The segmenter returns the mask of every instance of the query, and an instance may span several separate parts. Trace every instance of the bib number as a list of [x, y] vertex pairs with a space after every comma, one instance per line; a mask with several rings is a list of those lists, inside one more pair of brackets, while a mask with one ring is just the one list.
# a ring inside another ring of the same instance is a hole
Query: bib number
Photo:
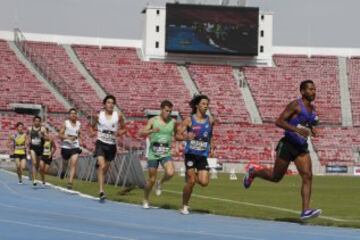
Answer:
[[197, 151], [203, 151], [207, 150], [208, 146], [208, 142], [193, 140], [191, 140], [190, 143], [190, 148]]

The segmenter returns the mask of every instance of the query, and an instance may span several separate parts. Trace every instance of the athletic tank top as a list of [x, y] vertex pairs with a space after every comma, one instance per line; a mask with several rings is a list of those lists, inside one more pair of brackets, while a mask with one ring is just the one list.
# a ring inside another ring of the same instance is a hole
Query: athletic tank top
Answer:
[[189, 141], [186, 142], [185, 150], [185, 154], [192, 154], [201, 156], [208, 157], [210, 150], [210, 143], [212, 135], [212, 127], [209, 118], [209, 116], [206, 116], [206, 120], [204, 123], [200, 123], [196, 121], [194, 114], [191, 118], [192, 124], [191, 128], [188, 129], [188, 132], [193, 132], [195, 136], [193, 140]]
[[35, 130], [32, 126], [30, 131], [31, 145], [34, 146], [42, 146], [43, 142], [43, 137], [41, 131], [41, 127], [37, 130]]
[[61, 148], [70, 149], [78, 148], [80, 147], [79, 140], [79, 136], [81, 124], [79, 121], [76, 121], [76, 122], [75, 126], [73, 126], [70, 120], [65, 120], [65, 135], [73, 137], [77, 137], [76, 138], [74, 141], [67, 139], [63, 140]]
[[51, 155], [52, 150], [52, 146], [51, 141], [47, 140], [45, 140], [43, 146], [43, 156], [45, 156], [50, 157]]
[[21, 155], [25, 155], [26, 153], [26, 135], [25, 133], [21, 134], [17, 133], [14, 136], [14, 154]]
[[[290, 125], [300, 128], [306, 128], [310, 130], [311, 127], [317, 123], [318, 119], [317, 115], [316, 115], [315, 111], [309, 112], [308, 111], [304, 105], [302, 99], [298, 99], [298, 102], [301, 108], [300, 112], [296, 117], [291, 119], [287, 121]], [[286, 139], [293, 143], [293, 144], [302, 146], [307, 144], [307, 138], [306, 138], [295, 132], [285, 130], [285, 135]]]
[[118, 129], [119, 115], [117, 112], [113, 111], [111, 119], [107, 119], [105, 115], [105, 111], [101, 111], [99, 114], [97, 127], [98, 135], [98, 140], [104, 143], [114, 145], [116, 144], [116, 134]]
[[155, 160], [166, 157], [170, 157], [171, 155], [171, 145], [173, 137], [174, 130], [175, 124], [174, 120], [172, 119], [164, 125], [164, 124], [160, 123], [160, 117], [158, 116], [154, 118], [153, 128], [159, 128], [160, 130], [159, 132], [153, 133], [150, 136], [150, 144], [148, 156], [148, 160]]

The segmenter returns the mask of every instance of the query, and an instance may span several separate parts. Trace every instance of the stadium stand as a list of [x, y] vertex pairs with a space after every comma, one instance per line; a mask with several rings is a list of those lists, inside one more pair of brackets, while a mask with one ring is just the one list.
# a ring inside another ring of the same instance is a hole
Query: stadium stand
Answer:
[[307, 79], [312, 79], [315, 83], [317, 87], [317, 97], [315, 102], [321, 123], [338, 125], [341, 124], [341, 116], [340, 95], [339, 91], [337, 57], [331, 57], [316, 56], [309, 58], [306, 56], [288, 55], [278, 55], [273, 57], [276, 67], [247, 67], [241, 68], [244, 72], [252, 93], [264, 122], [273, 122], [283, 109], [290, 99], [294, 99], [299, 96], [299, 91], [298, 86], [301, 81]]

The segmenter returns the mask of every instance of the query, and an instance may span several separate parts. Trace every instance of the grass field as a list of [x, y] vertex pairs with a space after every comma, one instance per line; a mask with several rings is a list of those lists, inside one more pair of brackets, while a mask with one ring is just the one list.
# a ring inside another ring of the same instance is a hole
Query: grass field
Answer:
[[[235, 216], [280, 221], [299, 222], [299, 212], [301, 207], [300, 186], [301, 182], [299, 176], [286, 176], [281, 183], [275, 184], [256, 179], [253, 185], [250, 189], [246, 190], [241, 185], [242, 176], [238, 175], [238, 181], [229, 181], [229, 174], [219, 174], [219, 179], [212, 179], [209, 186], [205, 188], [196, 185], [190, 204], [192, 211], [222, 215]], [[360, 177], [326, 176], [316, 176], [314, 179], [312, 201], [312, 207], [320, 208], [324, 211], [321, 217], [310, 221], [307, 224], [360, 228]], [[183, 177], [177, 176], [163, 186], [164, 193], [159, 197], [152, 195], [150, 200], [152, 206], [157, 206], [163, 208], [178, 209], [181, 204], [181, 193], [184, 182]], [[108, 185], [106, 188], [107, 197], [112, 200], [122, 202], [141, 204], [143, 197], [143, 189], [135, 189], [124, 195], [120, 194], [121, 188]], [[75, 181], [74, 190], [98, 197], [98, 187], [97, 183], [93, 183], [80, 181]], [[66, 186], [66, 181], [53, 177], [48, 177], [47, 180], [51, 183], [61, 186]]]

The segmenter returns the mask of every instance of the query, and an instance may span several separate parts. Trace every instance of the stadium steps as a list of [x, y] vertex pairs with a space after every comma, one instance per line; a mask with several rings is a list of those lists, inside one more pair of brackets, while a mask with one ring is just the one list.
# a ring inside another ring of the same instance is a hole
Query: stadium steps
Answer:
[[[70, 45], [62, 45], [71, 62], [72, 62], [80, 74], [84, 77], [86, 81], [95, 91], [97, 95], [100, 99], [104, 99], [108, 94], [100, 85], [89, 72], [84, 66], [83, 64], [78, 57], [76, 53]], [[114, 106], [117, 111], [120, 111], [120, 108], [118, 106]]]
[[350, 95], [347, 71], [347, 61], [345, 57], [338, 57], [339, 73], [340, 95], [342, 123], [342, 126], [345, 127], [353, 126], [351, 106]]
[[14, 42], [8, 42], [10, 48], [15, 54], [21, 63], [23, 63], [36, 78], [43, 83], [46, 88], [50, 91], [59, 102], [63, 104], [63, 106], [67, 109], [71, 108], [74, 106], [54, 87], [51, 83], [51, 82], [46, 79], [38, 72], [34, 66], [22, 53], [17, 47]]
[[186, 67], [178, 65], [177, 67], [183, 80], [185, 84], [185, 85], [189, 91], [191, 96], [193, 96], [199, 94], [200, 92], [197, 87], [195, 83], [192, 79]]
[[258, 109], [255, 102], [245, 78], [244, 74], [238, 69], [237, 68], [233, 68], [233, 72], [234, 78], [237, 84], [240, 88], [244, 101], [246, 107], [250, 116], [251, 123], [256, 124], [263, 124], [263, 122]]
[[[182, 79], [183, 79], [185, 85], [189, 91], [190, 95], [192, 96], [200, 94], [200, 92], [194, 81], [192, 79], [186, 67], [187, 66], [184, 66], [178, 65], [177, 68], [180, 74]], [[208, 113], [212, 116], [211, 112], [212, 111], [208, 110]]]

